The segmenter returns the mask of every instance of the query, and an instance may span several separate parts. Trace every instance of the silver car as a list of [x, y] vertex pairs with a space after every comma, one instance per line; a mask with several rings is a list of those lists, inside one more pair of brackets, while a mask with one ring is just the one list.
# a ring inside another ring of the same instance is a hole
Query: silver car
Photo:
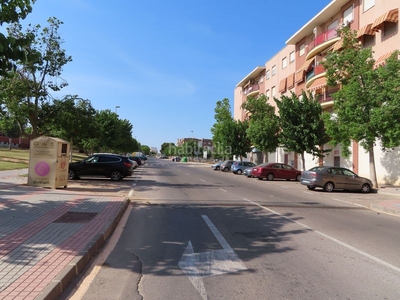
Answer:
[[372, 190], [373, 186], [372, 181], [366, 178], [360, 177], [355, 173], [345, 168], [332, 166], [318, 166], [311, 169], [307, 171], [303, 171], [301, 177], [300, 182], [302, 185], [306, 185], [308, 189], [313, 190], [317, 187], [321, 187], [325, 192], [331, 192], [336, 189], [349, 190], [358, 190], [364, 193], [368, 193]]

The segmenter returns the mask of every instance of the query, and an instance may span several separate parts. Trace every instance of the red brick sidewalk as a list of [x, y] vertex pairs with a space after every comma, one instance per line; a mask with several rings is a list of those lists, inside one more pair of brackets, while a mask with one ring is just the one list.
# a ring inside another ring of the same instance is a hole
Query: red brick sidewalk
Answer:
[[53, 190], [20, 186], [13, 189], [3, 186], [0, 190], [0, 299], [57, 299], [74, 277], [81, 271], [91, 258], [102, 246], [116, 225], [128, 205], [129, 201], [123, 197], [107, 197], [96, 195], [88, 195], [78, 194], [64, 190]]

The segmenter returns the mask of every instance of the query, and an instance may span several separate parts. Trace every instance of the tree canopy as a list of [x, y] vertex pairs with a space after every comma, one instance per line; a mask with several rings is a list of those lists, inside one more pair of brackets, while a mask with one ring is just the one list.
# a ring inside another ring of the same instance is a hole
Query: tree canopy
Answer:
[[[33, 58], [35, 54], [27, 50], [34, 37], [31, 33], [23, 36], [15, 36], [9, 35], [7, 36], [0, 32], [0, 76], [3, 76], [14, 69], [17, 61], [25, 61]], [[28, 14], [32, 12], [32, 4], [34, 4], [36, 0], [2, 0], [0, 6], [0, 25], [17, 23], [21, 20], [25, 19]]]
[[279, 133], [280, 129], [277, 115], [275, 113], [275, 108], [268, 103], [267, 102], [268, 99], [264, 94], [256, 98], [252, 97], [248, 97], [246, 102], [242, 103], [242, 108], [248, 112], [249, 126], [246, 132], [253, 146], [259, 150], [265, 153], [275, 152], [279, 144]]
[[323, 150], [322, 146], [329, 141], [329, 137], [325, 133], [324, 123], [322, 119], [322, 111], [320, 103], [309, 93], [303, 92], [300, 99], [292, 92], [290, 97], [283, 95], [280, 100], [274, 99], [279, 109], [279, 122], [281, 130], [279, 137], [281, 145], [288, 150], [301, 154], [303, 168], [305, 171], [305, 162], [304, 153], [308, 153], [317, 157], [323, 157], [325, 153], [329, 151], [328, 149]]
[[356, 37], [356, 32], [345, 26], [337, 31], [342, 40], [342, 50], [330, 52], [323, 64], [327, 71], [328, 85], [333, 86], [340, 85], [341, 89], [333, 95], [334, 99], [334, 113], [325, 113], [324, 118], [326, 124], [327, 132], [332, 138], [332, 145], [342, 144], [342, 154], [347, 156], [351, 153], [350, 149], [351, 141], [356, 141], [369, 153], [370, 177], [376, 187], [377, 183], [374, 153], [374, 147], [378, 142], [384, 148], [400, 146], [400, 96], [399, 92], [400, 80], [400, 62], [398, 58], [399, 51], [394, 52], [391, 58], [386, 61], [386, 65], [376, 68], [371, 48], [363, 48], [361, 44]]

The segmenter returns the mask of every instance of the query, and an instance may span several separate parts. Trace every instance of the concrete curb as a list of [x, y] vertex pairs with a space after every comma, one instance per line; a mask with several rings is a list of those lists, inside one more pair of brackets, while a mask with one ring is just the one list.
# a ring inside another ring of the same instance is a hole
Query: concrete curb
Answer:
[[391, 214], [400, 216], [400, 209], [393, 208], [389, 207], [387, 207], [380, 205], [376, 204], [372, 204], [371, 203], [370, 208], [376, 211], [380, 211], [382, 212]]
[[91, 240], [83, 251], [70, 262], [68, 266], [63, 269], [52, 281], [34, 300], [54, 300], [58, 299], [68, 286], [74, 279], [78, 275], [82, 272], [86, 266], [92, 259], [103, 247], [109, 237], [115, 229], [129, 205], [131, 201], [126, 197], [122, 206], [116, 217], [103, 231], [98, 233], [96, 237]]

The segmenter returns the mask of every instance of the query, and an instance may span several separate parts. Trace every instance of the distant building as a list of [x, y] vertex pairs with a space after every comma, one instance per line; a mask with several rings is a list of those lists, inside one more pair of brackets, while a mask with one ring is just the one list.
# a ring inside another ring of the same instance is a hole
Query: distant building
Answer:
[[157, 147], [151, 147], [150, 150], [151, 148], [151, 152], [157, 153], [158, 149], [157, 151]]
[[180, 146], [187, 142], [192, 141], [196, 142], [198, 146], [199, 147], [203, 148], [205, 150], [213, 151], [213, 144], [211, 139], [201, 139], [193, 138], [189, 137], [191, 138], [182, 138], [177, 140], [177, 146]]

